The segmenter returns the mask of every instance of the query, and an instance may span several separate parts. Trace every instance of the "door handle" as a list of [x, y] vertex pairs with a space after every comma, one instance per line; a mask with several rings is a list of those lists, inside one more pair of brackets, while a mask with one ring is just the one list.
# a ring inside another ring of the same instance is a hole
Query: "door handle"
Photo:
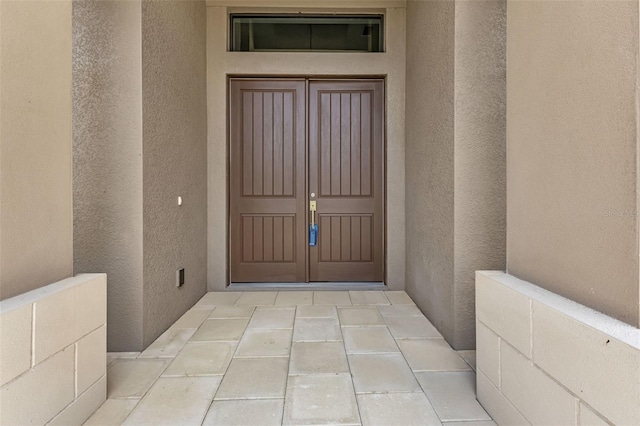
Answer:
[[309, 207], [311, 214], [311, 225], [315, 225], [315, 213], [317, 209], [317, 204], [315, 200], [311, 200], [313, 201], [310, 201], [310, 207]]
[[317, 209], [317, 205], [315, 200], [311, 200], [309, 205], [309, 209], [311, 213], [311, 222], [309, 230], [309, 246], [316, 246], [317, 244], [318, 226], [315, 222], [315, 213]]

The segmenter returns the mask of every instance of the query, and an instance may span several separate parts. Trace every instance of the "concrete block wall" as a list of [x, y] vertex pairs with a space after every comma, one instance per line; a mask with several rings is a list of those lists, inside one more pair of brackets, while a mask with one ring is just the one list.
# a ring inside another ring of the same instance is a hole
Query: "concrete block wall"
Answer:
[[57, 282], [0, 302], [0, 424], [38, 424], [81, 425], [106, 399], [106, 274], [84, 274]]
[[640, 329], [614, 319], [503, 272], [476, 272], [477, 384], [478, 399], [498, 424], [518, 425], [523, 424], [603, 425], [610, 424], [630, 425], [640, 423]]

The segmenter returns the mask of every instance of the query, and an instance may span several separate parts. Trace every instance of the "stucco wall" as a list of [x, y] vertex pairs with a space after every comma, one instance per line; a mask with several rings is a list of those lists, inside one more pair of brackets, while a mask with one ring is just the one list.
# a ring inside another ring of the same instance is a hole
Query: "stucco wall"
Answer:
[[507, 247], [508, 269], [511, 274], [636, 326], [639, 321], [637, 141], [638, 1], [629, 1], [574, 2], [514, 1], [508, 3], [508, 43], [507, 114], [508, 226]]
[[407, 104], [406, 180], [407, 290], [417, 304], [456, 349], [474, 348], [475, 339], [474, 270], [487, 268], [504, 269], [505, 261], [505, 44], [505, 3], [497, 1], [441, 1], [435, 2], [407, 1]]
[[142, 207], [142, 172], [141, 23], [141, 7], [139, 2], [91, 1], [75, 1], [73, 7], [73, 30], [74, 40], [73, 83], [74, 244], [74, 267], [77, 272], [108, 271], [108, 338], [110, 351], [141, 349], [143, 328], [142, 319], [143, 294], [142, 233], [143, 222]]
[[[207, 227], [207, 170], [206, 55], [205, 50], [206, 36], [205, 3], [201, 1], [178, 1], [174, 2], [142, 2], [142, 66], [144, 202], [144, 346], [148, 345], [199, 299], [206, 291]], [[185, 286], [176, 288], [176, 269], [185, 268]], [[182, 196], [183, 204], [178, 206], [178, 196]]]
[[[78, 272], [99, 271], [108, 273], [108, 347], [110, 351], [138, 351], [147, 346], [206, 292], [206, 208], [207, 202], [206, 183], [207, 153], [205, 51], [205, 5], [203, 1], [147, 2], [126, 2], [80, 1], [74, 4], [74, 109], [75, 261]], [[176, 287], [176, 270], [185, 267], [185, 286]], [[178, 196], [183, 198], [183, 205], [178, 205]]]
[[454, 332], [453, 310], [454, 250], [454, 89], [455, 6], [454, 1], [428, 2], [410, 0], [407, 4], [407, 51], [411, 52], [407, 58], [407, 80], [406, 113], [406, 226], [407, 234], [406, 251], [407, 255], [406, 290], [441, 333], [451, 342]]
[[[405, 282], [405, 167], [404, 125], [405, 63], [405, 10], [403, 1], [391, 0], [375, 1], [359, 0], [320, 2], [308, 0], [286, 0], [267, 3], [259, 0], [208, 0], [207, 5], [207, 71], [209, 148], [208, 153], [209, 237], [208, 290], [223, 290], [228, 283], [227, 202], [228, 198], [227, 181], [227, 75], [278, 76], [386, 76], [386, 194], [387, 198], [386, 225], [387, 244], [386, 261], [386, 282], [391, 290], [402, 290]], [[228, 11], [259, 12], [274, 12], [325, 11], [329, 9], [349, 12], [364, 10], [385, 13], [386, 51], [382, 53], [337, 53], [273, 52], [269, 53], [247, 52], [227, 52]]]
[[71, 276], [73, 272], [71, 121], [71, 18], [71, 1], [35, 2], [1, 1], [0, 6], [0, 66], [2, 74], [0, 84], [0, 299], [6, 299]]
[[506, 266], [506, 147], [505, 139], [506, 89], [506, 1], [502, 0], [460, 0], [455, 2], [455, 149], [454, 172], [455, 187], [454, 286], [454, 333], [453, 345], [457, 348], [473, 348], [475, 335], [475, 271], [485, 269], [504, 270]]

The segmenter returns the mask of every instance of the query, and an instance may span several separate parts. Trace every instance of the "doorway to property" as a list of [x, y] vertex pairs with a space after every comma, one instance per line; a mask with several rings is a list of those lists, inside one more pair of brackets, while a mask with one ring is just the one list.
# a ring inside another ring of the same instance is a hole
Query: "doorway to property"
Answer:
[[384, 81], [379, 79], [328, 79], [234, 78], [229, 81], [230, 147], [230, 278], [233, 283], [380, 282], [384, 280], [385, 247], [384, 134]]

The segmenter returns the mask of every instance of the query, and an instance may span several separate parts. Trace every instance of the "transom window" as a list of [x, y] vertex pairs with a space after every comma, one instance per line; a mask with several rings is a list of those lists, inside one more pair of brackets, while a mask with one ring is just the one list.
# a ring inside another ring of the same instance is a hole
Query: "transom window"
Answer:
[[232, 14], [231, 19], [231, 51], [254, 52], [292, 51], [355, 52], [383, 52], [383, 19], [382, 15], [261, 15]]

